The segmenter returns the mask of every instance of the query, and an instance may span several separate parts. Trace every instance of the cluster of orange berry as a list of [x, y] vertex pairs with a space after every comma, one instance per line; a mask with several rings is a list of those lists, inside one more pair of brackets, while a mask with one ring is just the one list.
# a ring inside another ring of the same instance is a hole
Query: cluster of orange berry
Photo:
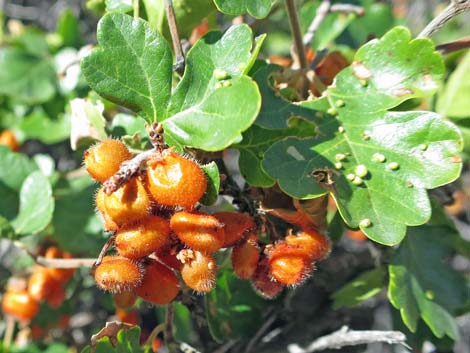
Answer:
[[[29, 322], [36, 316], [39, 311], [39, 303], [44, 301], [53, 308], [59, 308], [62, 304], [65, 298], [65, 285], [72, 277], [74, 273], [75, 269], [68, 269], [48, 268], [37, 266], [29, 278], [26, 286], [20, 286], [21, 288], [12, 287], [7, 290], [2, 299], [2, 308], [4, 313], [11, 316], [20, 321], [25, 322]], [[49, 247], [44, 254], [45, 259], [64, 258], [72, 258], [71, 254], [67, 252], [63, 252], [56, 247]]]
[[[328, 239], [313, 229], [302, 230], [298, 235], [288, 234], [283, 241], [260, 248], [256, 225], [251, 216], [236, 212], [220, 212], [209, 214], [193, 209], [206, 191], [207, 181], [205, 173], [195, 161], [178, 154], [171, 149], [163, 149], [147, 160], [143, 173], [130, 179], [121, 187], [108, 195], [103, 186], [96, 195], [96, 206], [102, 216], [106, 230], [114, 233], [114, 244], [118, 255], [105, 256], [95, 270], [95, 279], [99, 287], [113, 293], [117, 308], [125, 308], [131, 306], [138, 296], [153, 304], [165, 304], [170, 302], [179, 294], [180, 284], [177, 272], [188, 287], [198, 292], [208, 292], [214, 289], [217, 269], [214, 253], [222, 248], [232, 248], [232, 263], [235, 274], [242, 279], [250, 279], [258, 292], [267, 297], [273, 297], [281, 291], [285, 285], [299, 284], [312, 270], [314, 261], [322, 258], [329, 253], [330, 243]], [[108, 139], [89, 149], [85, 154], [85, 165], [92, 178], [103, 183], [117, 173], [121, 165], [133, 156], [119, 140]]]

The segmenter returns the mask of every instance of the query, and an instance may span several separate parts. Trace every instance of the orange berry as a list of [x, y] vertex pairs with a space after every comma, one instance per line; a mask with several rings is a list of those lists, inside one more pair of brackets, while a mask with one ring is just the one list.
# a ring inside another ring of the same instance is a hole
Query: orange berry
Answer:
[[[75, 269], [67, 269], [51, 268], [47, 268], [47, 271], [51, 277], [60, 282], [65, 283], [69, 281], [73, 276], [75, 272]], [[44, 257], [48, 259], [60, 258], [69, 259], [73, 258], [72, 254], [67, 252], [63, 252], [56, 247], [49, 247], [46, 251]]]
[[117, 234], [115, 242], [116, 249], [120, 255], [128, 258], [137, 259], [142, 258], [149, 255], [160, 248], [165, 245], [170, 233], [170, 228], [167, 220], [157, 216], [149, 216], [134, 226], [128, 226], [120, 230]]
[[105, 194], [104, 201], [104, 209], [106, 214], [119, 226], [132, 223], [146, 217], [151, 209], [151, 200], [142, 182], [138, 178], [133, 178], [119, 189], [110, 195]]
[[59, 282], [50, 275], [48, 269], [44, 268], [39, 268], [29, 277], [28, 284], [28, 292], [31, 297], [38, 302], [46, 299], [55, 288]]
[[217, 268], [215, 259], [210, 255], [198, 251], [186, 250], [182, 250], [177, 256], [183, 261], [183, 266], [181, 273], [183, 279], [187, 286], [196, 291], [201, 292], [209, 292], [214, 288], [216, 276]]
[[50, 291], [48, 295], [45, 299], [46, 303], [53, 308], [57, 309], [58, 308], [62, 305], [65, 299], [65, 290], [63, 286], [60, 282], [56, 282], [50, 287]]
[[207, 187], [207, 181], [205, 173], [197, 163], [178, 154], [169, 149], [162, 152], [161, 156], [158, 156], [148, 161], [147, 178], [147, 184], [150, 192], [153, 198], [157, 203], [167, 206], [181, 206], [189, 210], [193, 209], [195, 205], [201, 198], [205, 192]]
[[215, 252], [223, 246], [224, 242], [224, 233], [223, 224], [216, 218], [208, 214], [200, 213], [178, 212], [173, 215], [170, 221], [170, 227], [182, 242], [194, 250], [210, 253]]
[[159, 252], [157, 255], [159, 261], [166, 265], [167, 266], [179, 272], [182, 270], [183, 265], [180, 260], [179, 261], [176, 255], [177, 254], [173, 254], [166, 252]]
[[145, 274], [142, 282], [140, 286], [136, 288], [136, 293], [146, 301], [156, 304], [161, 305], [170, 303], [177, 295], [179, 291], [179, 283], [178, 279], [173, 271], [162, 264], [155, 260], [151, 260], [145, 267]]
[[99, 287], [110, 292], [115, 293], [131, 290], [140, 285], [143, 276], [143, 272], [141, 264], [135, 261], [119, 256], [104, 256], [102, 263], [95, 269], [95, 279]]
[[154, 353], [157, 353], [158, 351], [162, 346], [162, 341], [158, 338], [156, 338], [152, 340], [151, 348]]
[[132, 155], [127, 148], [121, 141], [113, 139], [108, 139], [88, 149], [84, 155], [84, 160], [85, 166], [89, 174], [96, 180], [100, 182], [104, 182], [118, 171], [122, 163], [132, 157]]
[[39, 306], [38, 302], [33, 299], [25, 289], [21, 291], [8, 291], [3, 295], [2, 302], [2, 308], [4, 313], [11, 316], [20, 321], [27, 322], [31, 321], [35, 317], [39, 310]]
[[126, 309], [131, 307], [135, 302], [137, 298], [137, 294], [133, 291], [123, 291], [119, 293], [114, 293], [112, 296], [116, 307], [122, 309]]
[[355, 230], [347, 229], [345, 233], [347, 237], [351, 238], [350, 239], [362, 242], [368, 239], [366, 235], [360, 230]]
[[244, 214], [236, 212], [218, 212], [213, 214], [220, 222], [224, 224], [225, 236], [225, 241], [223, 247], [228, 247], [232, 246], [245, 235], [251, 230], [255, 229], [255, 225], [253, 220], [248, 214]]
[[120, 309], [117, 309], [115, 313], [115, 314], [119, 319], [121, 322], [126, 323], [133, 325], [138, 325], [139, 321], [139, 316], [138, 311], [134, 310], [132, 311], [128, 311]]
[[303, 249], [305, 254], [310, 260], [314, 261], [321, 260], [327, 257], [331, 251], [331, 242], [328, 237], [321, 234], [317, 231], [313, 229], [305, 229], [297, 234], [297, 236], [291, 235], [286, 236], [285, 241], [290, 247], [296, 248]]
[[281, 244], [276, 244], [268, 256], [269, 270], [271, 275], [279, 282], [285, 285], [293, 285], [301, 283], [311, 272], [312, 268], [311, 260], [306, 257], [303, 249], [292, 247], [285, 243], [279, 243]]
[[8, 147], [13, 151], [18, 151], [20, 146], [12, 130], [4, 130], [0, 135], [0, 145], [4, 145]]
[[278, 295], [283, 289], [284, 285], [274, 279], [272, 279], [269, 273], [269, 267], [267, 258], [263, 257], [259, 262], [256, 270], [251, 279], [253, 285], [256, 292], [261, 296], [267, 299], [272, 299]]
[[257, 234], [252, 234], [247, 237], [246, 241], [241, 244], [234, 247], [231, 254], [232, 265], [234, 272], [239, 278], [244, 279], [248, 279], [252, 277], [257, 267], [260, 255], [259, 253], [258, 238]]
[[109, 232], [113, 232], [118, 230], [119, 227], [112, 219], [107, 213], [107, 212], [105, 208], [105, 200], [107, 196], [105, 193], [103, 188], [100, 188], [96, 194], [95, 199], [95, 204], [97, 209], [100, 213], [103, 219], [104, 223], [104, 230]]

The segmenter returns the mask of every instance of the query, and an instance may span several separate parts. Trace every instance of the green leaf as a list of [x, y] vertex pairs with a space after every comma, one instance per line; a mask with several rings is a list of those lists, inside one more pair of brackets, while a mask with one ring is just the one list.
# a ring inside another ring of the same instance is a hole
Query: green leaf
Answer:
[[204, 205], [213, 205], [217, 200], [218, 195], [220, 186], [220, 177], [218, 168], [216, 162], [211, 162], [201, 166], [205, 173], [208, 181], [207, 188], [206, 192], [200, 202]]
[[227, 270], [220, 274], [217, 280], [216, 288], [211, 291], [205, 298], [207, 316], [210, 332], [216, 341], [223, 342], [230, 338], [235, 339], [243, 337], [251, 337], [253, 333], [261, 326], [264, 321], [263, 314], [270, 302], [264, 300], [253, 291], [249, 282], [244, 280], [240, 280], [234, 275], [232, 270]]
[[141, 19], [134, 21], [132, 17], [121, 13], [109, 13], [102, 18], [98, 25], [97, 38], [101, 47], [85, 58], [81, 64], [82, 70], [90, 86], [100, 95], [113, 102], [124, 106], [136, 112], [142, 112], [149, 123], [164, 119], [167, 114], [167, 106], [170, 98], [172, 71], [172, 55], [168, 44], [161, 34], [152, 30], [147, 22]]
[[389, 299], [393, 306], [400, 310], [403, 321], [410, 330], [415, 332], [420, 316], [438, 338], [446, 335], [455, 340], [459, 337], [456, 324], [451, 314], [469, 302], [469, 288], [462, 274], [454, 270], [443, 262], [452, 252], [452, 247], [445, 242], [445, 238], [456, 236], [449, 232], [449, 228], [440, 226], [422, 226], [408, 229], [408, 234], [393, 258], [389, 267], [390, 280], [388, 290]]
[[[115, 339], [111, 342], [110, 338], [107, 336], [99, 339], [95, 346], [94, 353], [145, 353], [149, 350], [141, 348], [139, 341], [141, 332], [140, 328], [136, 326], [128, 329], [123, 329], [119, 330], [117, 334]], [[90, 346], [84, 348], [81, 353], [90, 353]]]
[[14, 191], [19, 191], [26, 177], [34, 171], [38, 169], [37, 165], [23, 154], [12, 152], [8, 147], [0, 145], [0, 182]]
[[57, 33], [62, 39], [62, 45], [65, 47], [70, 47], [79, 48], [82, 44], [82, 40], [80, 32], [80, 24], [77, 18], [74, 14], [72, 10], [66, 8], [62, 13], [57, 23]]
[[59, 245], [63, 249], [75, 253], [86, 253], [91, 255], [96, 253], [102, 246], [105, 240], [102, 234], [103, 228], [101, 221], [95, 211], [94, 196], [96, 188], [93, 182], [87, 175], [79, 178], [65, 179], [60, 179], [54, 191], [54, 195], [56, 202], [52, 224], [54, 229], [53, 238]]
[[233, 15], [239, 15], [247, 13], [256, 18], [262, 18], [266, 17], [269, 13], [275, 1], [273, 0], [214, 0], [217, 7], [220, 11], [226, 14]]
[[119, 113], [114, 116], [109, 128], [111, 135], [119, 137], [126, 135], [130, 135], [131, 136], [137, 133], [143, 136], [147, 134], [145, 126], [145, 121], [140, 117], [122, 113]]
[[[205, 18], [215, 17], [215, 7], [212, 0], [179, 0], [173, 2], [176, 23], [178, 24], [178, 31], [181, 37], [185, 38], [189, 38], [194, 28]], [[143, 0], [150, 25], [164, 34], [164, 36], [170, 40], [171, 36], [169, 32], [168, 25], [166, 20], [164, 0]]]
[[7, 219], [1, 216], [0, 217], [0, 238], [5, 238], [14, 239], [15, 237], [15, 230]]
[[253, 44], [253, 39], [252, 32], [249, 26], [245, 25], [231, 26], [223, 35], [221, 32], [210, 32], [200, 39], [191, 49], [187, 54], [186, 63], [186, 68], [182, 79], [172, 95], [169, 110], [170, 115], [178, 113], [193, 106], [201, 101], [219, 88], [224, 81], [229, 81], [243, 75], [246, 70], [249, 70], [252, 57], [251, 51]]
[[106, 11], [110, 12], [113, 11], [125, 13], [129, 12], [133, 10], [133, 0], [105, 0], [106, 10]]
[[244, 75], [254, 63], [253, 57], [257, 55], [262, 39], [258, 41], [252, 53], [253, 40], [251, 29], [245, 25], [232, 26], [223, 36], [220, 32], [211, 32], [199, 40], [188, 54], [185, 72], [171, 99], [169, 111], [171, 117], [163, 122], [166, 137], [169, 143], [189, 146], [210, 151], [222, 150], [235, 142], [241, 140], [241, 133], [249, 127], [255, 119], [260, 107], [260, 96], [256, 84], [248, 77]]
[[16, 233], [20, 235], [27, 235], [37, 233], [43, 230], [50, 223], [54, 209], [54, 200], [52, 196], [52, 189], [49, 180], [39, 171], [35, 171], [28, 176], [23, 183], [20, 192], [20, 203], [19, 214], [11, 223], [14, 228]]
[[241, 174], [250, 185], [260, 187], [269, 187], [274, 185], [274, 180], [266, 174], [262, 168], [261, 164], [265, 151], [269, 149], [272, 145], [288, 136], [308, 137], [315, 134], [316, 126], [301, 118], [293, 116], [288, 120], [289, 127], [285, 129], [272, 130], [264, 129], [257, 125], [254, 125], [244, 133], [242, 142], [233, 146], [240, 151], [239, 164]]
[[42, 108], [36, 108], [31, 114], [26, 117], [19, 123], [18, 127], [25, 135], [25, 139], [36, 139], [47, 144], [53, 144], [69, 139], [71, 126], [70, 116], [66, 114], [55, 119], [50, 118], [44, 111]]
[[166, 136], [176, 143], [208, 151], [217, 151], [225, 148], [241, 139], [241, 133], [253, 123], [259, 110], [260, 104], [260, 96], [256, 85], [250, 78], [242, 76], [232, 80], [230, 86], [217, 89], [202, 101], [164, 121], [163, 125]]
[[11, 47], [0, 48], [0, 95], [5, 95], [17, 99], [22, 102], [33, 105], [48, 101], [55, 94], [56, 88], [56, 77], [55, 72], [49, 60], [29, 54], [23, 50]]
[[365, 14], [354, 21], [348, 26], [348, 33], [352, 38], [357, 47], [369, 40], [370, 36], [379, 37], [383, 35], [395, 25], [397, 24], [393, 14], [392, 7], [388, 4], [382, 3], [378, 3], [374, 1], [362, 0], [361, 3], [365, 10]]
[[[336, 78], [335, 86], [328, 88], [326, 98], [304, 103], [301, 107], [317, 110], [312, 120], [317, 124], [316, 136], [306, 139], [289, 138], [275, 143], [265, 154], [262, 166], [269, 176], [277, 180], [282, 190], [293, 197], [304, 199], [315, 198], [330, 192], [335, 199], [340, 213], [350, 228], [360, 228], [370, 238], [377, 242], [387, 245], [397, 244], [404, 238], [407, 226], [423, 224], [430, 218], [431, 210], [426, 190], [451, 182], [457, 178], [462, 167], [458, 154], [462, 148], [462, 140], [458, 128], [435, 113], [415, 111], [407, 112], [392, 112], [388, 110], [411, 98], [428, 96], [436, 90], [444, 70], [441, 56], [434, 51], [432, 43], [426, 39], [411, 40], [409, 31], [398, 26], [389, 32], [380, 40], [371, 41], [357, 51], [352, 67], [343, 70]], [[276, 118], [270, 126], [282, 127], [287, 122]], [[327, 183], [317, 182], [322, 175], [327, 175]], [[324, 100], [328, 100], [330, 108], [325, 110]], [[334, 115], [319, 113], [319, 110], [326, 111]]]
[[470, 100], [470, 52], [468, 52], [462, 59], [454, 72], [450, 76], [443, 90], [442, 94], [439, 94], [436, 107], [436, 111], [439, 113], [452, 118], [466, 118], [470, 117], [470, 112], [468, 108], [468, 103]]
[[353, 307], [366, 300], [376, 295], [384, 288], [386, 272], [385, 268], [381, 267], [363, 273], [353, 280], [332, 294], [333, 304], [333, 309], [338, 309], [342, 307]]

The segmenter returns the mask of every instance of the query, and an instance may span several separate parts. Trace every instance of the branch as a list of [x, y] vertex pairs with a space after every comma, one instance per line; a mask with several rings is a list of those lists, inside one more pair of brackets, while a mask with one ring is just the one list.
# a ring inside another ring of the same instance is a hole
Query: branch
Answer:
[[173, 46], [176, 58], [176, 61], [174, 66], [174, 70], [182, 76], [184, 72], [185, 62], [185, 58], [184, 56], [180, 39], [176, 22], [174, 10], [172, 0], [165, 0], [165, 6], [168, 24], [170, 32], [172, 38]]
[[178, 346], [174, 338], [173, 328], [174, 312], [174, 308], [173, 303], [171, 303], [167, 304], [165, 319], [164, 335], [164, 339], [165, 345], [170, 353], [177, 353], [178, 349]]
[[303, 38], [303, 42], [305, 47], [309, 47], [313, 41], [318, 30], [318, 29], [325, 19], [329, 13], [333, 12], [352, 13], [358, 16], [361, 16], [365, 14], [365, 11], [363, 7], [353, 5], [349, 4], [334, 4], [332, 5], [330, 0], [323, 0], [319, 7], [317, 9], [316, 14]]
[[296, 344], [292, 344], [287, 347], [289, 353], [309, 353], [329, 349], [338, 349], [345, 346], [349, 346], [381, 342], [392, 344], [400, 344], [406, 346], [406, 337], [402, 332], [396, 331], [361, 331], [349, 330], [348, 326], [343, 326], [341, 329], [331, 334], [319, 338], [314, 341], [308, 346], [305, 349]]
[[470, 10], [470, 0], [451, 0], [451, 3], [440, 13], [425, 27], [417, 37], [420, 38], [430, 37], [439, 30], [448, 22], [461, 13]]
[[117, 173], [111, 177], [103, 183], [104, 192], [109, 195], [117, 190], [126, 183], [139, 172], [142, 164], [149, 159], [156, 153], [156, 149], [152, 149], [138, 154], [133, 158], [129, 160], [122, 163]]
[[365, 14], [365, 10], [363, 7], [350, 4], [333, 4], [332, 6], [331, 4], [330, 12], [352, 13], [358, 16], [362, 16]]
[[317, 9], [315, 16], [310, 25], [303, 39], [303, 43], [305, 47], [309, 47], [313, 41], [316, 33], [321, 24], [329, 13], [331, 8], [331, 4], [330, 0], [323, 0], [319, 7]]
[[292, 33], [294, 37], [295, 49], [301, 69], [308, 69], [308, 63], [306, 57], [305, 46], [302, 39], [302, 34], [298, 17], [297, 11], [294, 0], [286, 0], [286, 6]]
[[470, 48], [470, 37], [466, 37], [455, 41], [438, 45], [437, 47], [436, 45], [436, 50], [440, 52], [442, 54], [448, 54], [457, 51]]
[[39, 256], [35, 258], [35, 262], [40, 265], [45, 267], [54, 268], [69, 269], [83, 267], [92, 267], [95, 263], [97, 259], [93, 258], [74, 258], [70, 259], [52, 258], [52, 259]]
[[11, 243], [16, 247], [24, 251], [33, 259], [35, 263], [42, 266], [52, 268], [57, 268], [68, 269], [82, 267], [92, 267], [96, 261], [96, 259], [90, 258], [73, 258], [69, 259], [59, 258], [46, 258], [42, 256], [38, 256], [30, 251], [24, 244], [19, 241], [15, 241]]

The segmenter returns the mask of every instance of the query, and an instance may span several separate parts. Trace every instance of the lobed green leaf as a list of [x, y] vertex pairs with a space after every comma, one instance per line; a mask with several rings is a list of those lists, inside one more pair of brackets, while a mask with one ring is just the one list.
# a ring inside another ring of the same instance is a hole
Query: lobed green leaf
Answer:
[[444, 70], [442, 60], [428, 39], [411, 40], [409, 31], [399, 26], [386, 34], [382, 39], [369, 42], [358, 51], [352, 65], [339, 73], [334, 86], [328, 88], [326, 96], [318, 100], [303, 103], [300, 107], [291, 107], [285, 102], [283, 116], [278, 115], [275, 121], [267, 123], [265, 118], [261, 117], [260, 124], [281, 127], [288, 121], [289, 112], [309, 107], [315, 115], [310, 118], [317, 126], [316, 135], [307, 139], [289, 138], [275, 143], [264, 155], [262, 166], [269, 176], [275, 179], [286, 193], [300, 199], [314, 198], [330, 192], [335, 199], [342, 217], [351, 228], [360, 228], [370, 238], [377, 242], [387, 245], [397, 244], [404, 238], [407, 226], [424, 224], [432, 213], [426, 190], [451, 182], [459, 176], [461, 164], [458, 154], [462, 148], [462, 138], [457, 128], [437, 114], [430, 112], [413, 111], [407, 112], [389, 111], [408, 99], [425, 97], [435, 92]]

